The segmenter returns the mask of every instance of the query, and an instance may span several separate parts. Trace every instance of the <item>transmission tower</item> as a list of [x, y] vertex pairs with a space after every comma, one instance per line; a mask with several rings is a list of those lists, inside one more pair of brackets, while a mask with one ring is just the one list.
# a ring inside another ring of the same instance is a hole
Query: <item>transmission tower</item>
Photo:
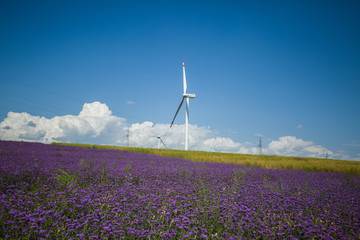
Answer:
[[259, 146], [258, 144], [259, 148], [259, 155], [262, 155], [262, 148], [263, 144], [262, 146], [262, 140], [260, 136], [259, 139]]
[[127, 136], [127, 145], [129, 148], [129, 141], [130, 135], [129, 126], [127, 132], [126, 138]]

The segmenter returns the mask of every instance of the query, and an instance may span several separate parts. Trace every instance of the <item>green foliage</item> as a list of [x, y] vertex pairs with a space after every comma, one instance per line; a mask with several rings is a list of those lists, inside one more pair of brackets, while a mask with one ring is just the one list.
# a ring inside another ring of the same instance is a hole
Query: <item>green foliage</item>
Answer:
[[105, 149], [114, 149], [131, 152], [158, 155], [167, 157], [187, 159], [189, 160], [203, 162], [215, 162], [233, 164], [249, 165], [263, 168], [274, 169], [289, 169], [310, 171], [339, 172], [350, 174], [360, 175], [360, 162], [356, 161], [352, 161], [328, 159], [314, 158], [291, 157], [264, 155], [257, 155], [211, 152], [175, 150], [167, 149], [137, 148], [133, 147], [120, 147], [100, 145], [80, 144], [56, 143], [52, 143], [61, 145], [83, 147]]
[[65, 171], [59, 168], [57, 171], [60, 173], [58, 174], [56, 174], [55, 177], [59, 182], [61, 186], [70, 186], [74, 183], [76, 183], [76, 176], [68, 173]]

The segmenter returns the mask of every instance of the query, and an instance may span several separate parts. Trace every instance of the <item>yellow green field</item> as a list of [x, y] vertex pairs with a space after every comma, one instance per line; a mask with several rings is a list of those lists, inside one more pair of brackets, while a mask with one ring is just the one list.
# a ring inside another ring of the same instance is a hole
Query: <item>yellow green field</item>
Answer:
[[55, 144], [69, 146], [83, 147], [105, 149], [115, 149], [125, 151], [158, 155], [168, 157], [181, 158], [194, 161], [213, 162], [235, 164], [249, 165], [263, 168], [280, 169], [289, 169], [311, 171], [337, 172], [360, 175], [360, 161], [353, 161], [339, 160], [315, 158], [293, 157], [262, 155], [252, 155], [244, 154], [226, 153], [195, 151], [174, 150], [168, 149], [138, 148], [139, 147], [125, 147], [101, 145], [82, 144], [64, 143], [52, 143]]

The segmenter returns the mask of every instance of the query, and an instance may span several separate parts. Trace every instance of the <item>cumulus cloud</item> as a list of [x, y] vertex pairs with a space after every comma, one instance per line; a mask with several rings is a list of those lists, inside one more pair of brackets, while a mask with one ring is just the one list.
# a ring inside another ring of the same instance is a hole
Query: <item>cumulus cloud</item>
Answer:
[[219, 152], [223, 151], [224, 152], [231, 152], [235, 150], [240, 148], [240, 143], [237, 143], [233, 141], [233, 140], [229, 138], [219, 137], [214, 137], [216, 138], [211, 138], [204, 141], [202, 145], [203, 145], [203, 148], [209, 151], [214, 151]]
[[264, 149], [264, 153], [267, 154], [274, 155], [295, 156], [318, 157], [325, 157], [326, 155], [331, 156], [335, 154], [321, 145], [317, 145], [310, 141], [306, 141], [297, 138], [293, 136], [284, 136], [279, 138], [279, 140], [274, 140], [269, 143], [268, 147]]
[[[126, 146], [129, 142], [130, 146], [156, 148], [158, 145], [158, 137], [160, 136], [168, 148], [177, 149], [183, 149], [184, 145], [184, 125], [174, 124], [170, 130], [169, 124], [157, 124], [147, 121], [141, 123], [127, 124], [126, 119], [113, 115], [111, 111], [106, 104], [98, 102], [93, 102], [84, 104], [82, 109], [78, 115], [72, 115], [58, 116], [48, 119], [44, 117], [37, 116], [33, 116], [27, 113], [21, 113], [9, 112], [7, 116], [0, 124], [0, 140], [34, 141], [46, 143], [50, 143], [55, 141], [64, 142], [116, 145]], [[217, 132], [208, 127], [193, 125], [189, 125], [189, 149], [194, 150], [254, 154], [258, 154], [258, 146], [254, 143], [239, 143], [230, 138], [218, 136]], [[285, 136], [273, 141], [263, 148], [263, 154], [273, 155], [315, 157], [322, 157], [329, 156], [329, 158], [352, 159], [344, 153], [335, 153], [322, 146], [291, 136]], [[259, 134], [255, 136], [263, 136]]]
[[70, 142], [99, 143], [108, 144], [114, 143], [118, 138], [118, 136], [124, 133], [124, 129], [126, 126], [126, 120], [119, 117], [113, 116], [107, 105], [99, 102], [95, 102], [91, 103], [85, 103], [82, 110], [78, 115], [71, 115], [59, 116], [49, 119], [37, 116], [33, 116], [27, 113], [19, 113], [9, 112], [7, 116], [0, 124], [0, 139], [5, 140], [34, 141], [46, 143], [50, 143], [55, 141]]
[[[157, 147], [159, 135], [165, 143], [168, 148], [183, 149], [184, 145], [184, 133], [185, 129], [184, 125], [180, 125], [174, 124], [171, 129], [168, 124], [155, 124], [151, 122], [147, 121], [142, 123], [137, 123], [130, 125], [129, 129], [130, 135], [129, 139], [131, 146], [146, 147]], [[202, 142], [206, 139], [213, 137], [214, 134], [213, 131], [208, 128], [204, 127], [200, 127], [196, 125], [189, 125], [189, 148], [196, 150], [209, 150], [200, 148]]]
[[252, 147], [247, 143], [242, 143], [234, 142], [231, 138], [219, 137], [215, 137], [207, 139], [200, 144], [201, 150], [205, 151], [226, 152], [238, 153], [249, 154], [256, 154], [257, 150], [256, 147]]

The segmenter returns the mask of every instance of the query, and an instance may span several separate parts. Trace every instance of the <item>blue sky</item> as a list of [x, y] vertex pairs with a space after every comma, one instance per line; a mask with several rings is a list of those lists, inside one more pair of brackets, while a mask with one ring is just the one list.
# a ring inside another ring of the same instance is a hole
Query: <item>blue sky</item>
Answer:
[[[284, 136], [290, 136], [325, 148], [337, 156], [348, 156], [343, 158], [360, 158], [360, 2], [356, 1], [234, 1], [123, 1], [7, 1], [0, 4], [0, 120], [4, 124], [9, 112], [26, 113], [32, 116], [42, 116], [47, 119], [67, 115], [77, 116], [85, 104], [97, 101], [107, 105], [114, 116], [125, 118], [128, 125], [149, 121], [154, 124], [169, 124], [181, 99], [182, 89], [182, 61], [185, 61], [189, 92], [198, 96], [190, 101], [190, 124], [211, 129], [213, 137], [222, 137], [242, 144], [256, 146], [260, 133], [266, 146]], [[180, 125], [184, 123], [184, 108], [175, 121]]]

